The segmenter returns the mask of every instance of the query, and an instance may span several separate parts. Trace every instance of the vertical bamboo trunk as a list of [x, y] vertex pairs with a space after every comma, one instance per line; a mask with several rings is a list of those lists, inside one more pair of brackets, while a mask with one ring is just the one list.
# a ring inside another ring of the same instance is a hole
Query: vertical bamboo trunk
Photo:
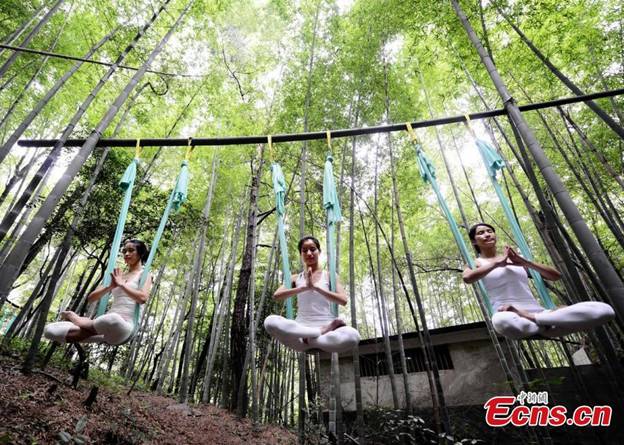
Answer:
[[[355, 154], [356, 148], [356, 139], [354, 136], [351, 141], [351, 170], [350, 174], [351, 180], [349, 208], [349, 286], [350, 304], [351, 326], [358, 331], [357, 312], [357, 301], [355, 285], [355, 223], [354, 219], [355, 185], [355, 176], [356, 158]], [[354, 386], [356, 409], [356, 420], [359, 438], [363, 436], [363, 429], [364, 425], [360, 370], [359, 345], [355, 345], [353, 352]], [[359, 115], [359, 107], [357, 107], [355, 121], [357, 123]]]
[[[395, 411], [400, 408], [396, 378], [394, 370], [394, 364], [389, 336], [390, 334], [390, 324], [388, 315], [388, 311], [384, 289], [379, 238], [379, 227], [375, 223], [375, 242], [377, 273], [377, 287], [380, 304], [380, 308], [379, 316], [381, 321], [384, 349], [386, 358], [387, 370], [391, 388], [393, 404]], [[374, 172], [374, 213], [378, 215], [378, 177], [379, 155], [379, 144], [377, 144]], [[374, 269], [370, 272], [375, 273]]]
[[110, 124], [139, 81], [153, 62], [163, 49], [173, 33], [192, 5], [195, 0], [190, 0], [180, 14], [175, 22], [147, 58], [109, 108], [105, 115], [94, 129], [57, 183], [49, 194], [39, 210], [20, 238], [0, 269], [0, 308], [8, 296], [11, 287], [27, 254], [30, 247], [52, 213], [58, 201], [93, 150], [100, 137]]
[[[308, 61], [308, 74], [306, 88], [306, 93], [304, 101], [303, 131], [308, 132], [308, 115], [311, 101], [312, 83], [312, 72], [314, 65], [315, 52], [317, 33], [318, 19], [322, 2], [318, 0], [316, 8], [314, 20], [312, 40], [310, 50], [310, 55]], [[299, 231], [301, 238], [305, 232], [305, 207], [306, 197], [305, 197], [307, 158], [307, 141], [304, 141], [303, 145], [300, 169], [300, 196]]]
[[[393, 301], [395, 313], [397, 337], [403, 381], [404, 403], [404, 407], [408, 413], [412, 411], [411, 391], [409, 383], [408, 371], [406, 358], [402, 334], [403, 332], [403, 327], [401, 313], [401, 309], [397, 293], [397, 278], [395, 269], [392, 267], [392, 289]], [[393, 192], [392, 197], [391, 232], [391, 241], [390, 250], [395, 251], [395, 214], [394, 210], [395, 206]], [[392, 148], [392, 141], [390, 136], [388, 135], [389, 156], [393, 157]], [[391, 160], [391, 173], [393, 177], [396, 174], [393, 167], [395, 161]], [[389, 114], [389, 105], [388, 96], [386, 96], [386, 113]]]
[[[312, 72], [314, 65], [317, 34], [318, 20], [322, 1], [318, 1], [316, 7], [313, 25], [312, 36], [309, 59], [308, 59], [306, 91], [304, 102], [303, 131], [307, 133], [308, 129], [309, 112], [312, 96]], [[306, 194], [306, 172], [307, 166], [308, 144], [305, 140], [303, 144], [299, 169], [300, 173], [299, 208], [299, 238], [303, 237], [305, 233], [305, 216]], [[301, 443], [304, 440], [305, 416], [305, 367], [300, 367], [299, 394], [298, 406], [299, 408], [299, 413], [298, 434]], [[299, 363], [303, 364], [304, 356], [300, 354]]]
[[[39, 346], [49, 311], [52, 300], [57, 288], [58, 281], [62, 273], [64, 265], [63, 261], [56, 261], [50, 282], [48, 285], [46, 293], [43, 297], [41, 307], [39, 310], [39, 315], [37, 319], [33, 336], [31, 343], [22, 367], [22, 372], [26, 374], [31, 372], [35, 362], [36, 356], [39, 350]], [[62, 251], [65, 245], [58, 249], [60, 250], [59, 257], [62, 257]]]
[[457, 0], [451, 0], [452, 5], [473, 46], [477, 51], [502, 100], [510, 118], [513, 122], [532, 154], [542, 174], [591, 263], [604, 285], [620, 321], [624, 320], [624, 285], [587, 225], [564, 185], [552, 166], [534, 135], [527, 124], [506, 87], [496, 68], [484, 49], [462, 10]]
[[[274, 281], [276, 267], [275, 266], [274, 256], [277, 244], [277, 231], [276, 229], [272, 243], [267, 264], [269, 265], [265, 272], [260, 298], [257, 309], [250, 316], [249, 339], [243, 369], [243, 375], [246, 376], [247, 370], [251, 364], [252, 402], [252, 421], [258, 422], [258, 392], [257, 373], [255, 369], [256, 337], [260, 322], [262, 320], [263, 310], [267, 293]], [[255, 307], [255, 304], [251, 305], [251, 299], [255, 299], [254, 292], [250, 291], [250, 307]], [[239, 402], [241, 389], [239, 384]], [[262, 348], [259, 354], [262, 357]]]
[[232, 376], [232, 390], [230, 404], [231, 410], [236, 410], [238, 406], [238, 397], [239, 387], [243, 374], [243, 366], [246, 349], [246, 338], [248, 334], [247, 325], [246, 309], [248, 301], [249, 285], [253, 268], [253, 261], [255, 246], [254, 244], [257, 220], [258, 192], [264, 161], [261, 153], [258, 160], [258, 166], [252, 174], [249, 196], [249, 206], [247, 218], [246, 238], [244, 247], [244, 251], [234, 303], [230, 333], [230, 340], [231, 344], [230, 357]]
[[[172, 295], [180, 295], [177, 301], [168, 338], [164, 342], [163, 351], [156, 377], [154, 388], [158, 394], [162, 394], [162, 389], [169, 372], [169, 367], [175, 345], [174, 344], [178, 334], [178, 327], [180, 323], [180, 317], [183, 317], [184, 306], [184, 289], [182, 289], [181, 296], [178, 287], [180, 281], [179, 277], [183, 275], [183, 270], [179, 269], [173, 284]], [[187, 260], [185, 257], [183, 261]]]
[[227, 315], [230, 305], [233, 276], [237, 255], [238, 244], [243, 215], [242, 210], [238, 215], [232, 238], [232, 245], [230, 251], [230, 259], [228, 263], [222, 287], [222, 295], [213, 313], [213, 317], [217, 317], [214, 326], [214, 330], [211, 334], [210, 344], [207, 359], [206, 371], [203, 384], [202, 403], [208, 403], [213, 374], [213, 369], [219, 347], [220, 340]]
[[201, 267], [205, 253], [206, 238], [216, 179], [216, 170], [218, 163], [218, 159], [214, 155], [212, 165], [212, 170], [209, 188], [204, 206], [202, 212], [202, 216], [196, 240], [197, 248], [193, 260], [193, 267], [189, 290], [191, 294], [191, 305], [187, 322], [187, 328], [185, 340], [185, 352], [182, 376], [180, 381], [178, 399], [182, 403], [187, 403], [188, 399], [188, 379], [192, 348], [193, 326], [197, 302], [199, 294], [199, 287], [201, 279]]
[[[399, 227], [409, 273], [409, 277], [412, 289], [417, 305], [420, 323], [422, 327], [422, 333], [419, 329], [419, 338], [424, 351], [425, 361], [430, 392], [432, 399], [433, 412], [438, 430], [442, 430], [447, 433], [451, 434], [451, 427], [439, 374], [439, 371], [427, 323], [421, 296], [416, 279], [412, 256], [407, 240], [400, 204], [398, 189], [395, 184], [396, 178], [392, 175], [394, 199]], [[417, 322], [415, 316], [413, 321]]]

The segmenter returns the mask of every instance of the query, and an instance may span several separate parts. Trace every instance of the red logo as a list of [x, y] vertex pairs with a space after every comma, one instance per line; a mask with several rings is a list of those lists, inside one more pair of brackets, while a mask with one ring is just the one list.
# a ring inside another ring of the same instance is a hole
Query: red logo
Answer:
[[[486, 412], [486, 423], [493, 427], [503, 427], [510, 424], [517, 427], [526, 426], [560, 426], [564, 425], [587, 426], [610, 426], [612, 414], [612, 409], [609, 405], [591, 407], [586, 405], [580, 406], [573, 411], [569, 417], [567, 407], [560, 405], [550, 407], [546, 405], [548, 402], [547, 393], [540, 393], [534, 398], [535, 393], [521, 392], [517, 397], [511, 396], [496, 396], [489, 399], [484, 405]], [[525, 400], [529, 403], [543, 403], [537, 404], [525, 405]]]

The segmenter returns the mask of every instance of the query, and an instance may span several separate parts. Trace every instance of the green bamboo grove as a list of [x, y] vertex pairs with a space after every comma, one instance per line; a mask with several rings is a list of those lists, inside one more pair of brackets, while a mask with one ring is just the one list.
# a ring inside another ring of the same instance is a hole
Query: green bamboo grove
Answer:
[[[287, 314], [286, 305], [271, 298], [284, 279], [282, 257], [286, 253], [293, 274], [302, 268], [296, 242], [308, 233], [321, 239], [321, 263], [329, 264], [328, 222], [323, 204], [323, 170], [328, 153], [333, 157], [333, 175], [343, 218], [335, 225], [336, 269], [350, 299], [339, 316], [375, 346], [387, 379], [388, 409], [418, 413], [417, 393], [425, 392], [433, 430], [451, 435], [463, 429], [451, 405], [436, 347], [438, 330], [481, 322], [512, 394], [532, 389], [528, 371], [565, 367], [581, 377], [572, 356], [581, 347], [604, 374], [612, 396], [621, 401], [624, 306], [624, 66], [624, 6], [616, 0], [441, 1], [437, 2], [389, 0], [241, 1], [235, 0], [75, 1], [11, 0], [0, 3], [0, 340], [3, 354], [18, 354], [24, 374], [76, 358], [75, 349], [43, 340], [44, 326], [67, 310], [91, 317], [96, 309], [85, 298], [107, 279], [107, 264], [123, 265], [112, 245], [123, 195], [117, 187], [126, 167], [138, 157], [123, 237], [151, 241], [162, 234], [150, 269], [154, 281], [135, 334], [124, 346], [87, 345], [90, 367], [121, 377], [129, 392], [139, 389], [168, 395], [184, 403], [212, 403], [260, 423], [275, 423], [297, 430], [301, 442], [318, 440], [320, 430], [338, 443], [366, 436], [367, 405], [363, 400], [363, 354], [354, 349], [352, 375], [344, 375], [337, 356], [296, 353], [271, 339], [261, 324], [269, 314]], [[617, 318], [592, 332], [565, 336], [567, 340], [507, 341], [494, 333], [483, 286], [465, 284], [461, 274], [473, 253], [466, 229], [480, 220], [495, 225], [501, 243], [516, 245], [512, 214], [535, 260], [558, 268], [563, 279], [543, 285], [556, 307], [591, 300], [611, 304]], [[484, 141], [505, 165], [497, 177], [498, 195], [482, 162], [477, 140]], [[163, 217], [183, 162], [189, 173], [185, 202]], [[414, 388], [411, 367], [410, 340], [421, 344], [423, 388]], [[283, 216], [276, 207], [272, 176], [273, 164], [282, 166], [285, 187]], [[500, 109], [497, 115], [422, 127], [409, 124]], [[392, 131], [333, 137], [331, 131], [397, 125]], [[521, 433], [528, 443], [553, 443], [547, 430], [528, 429]], [[230, 145], [201, 145], [200, 138], [240, 138]], [[572, 100], [526, 111], [521, 107], [563, 98]], [[176, 146], [140, 143], [149, 139], [189, 141]], [[139, 150], [130, 143], [102, 145], [99, 139], [138, 141]], [[286, 232], [286, 252], [279, 241], [278, 218]], [[573, 98], [608, 91], [600, 99]], [[426, 159], [433, 171], [428, 179], [422, 169]], [[295, 137], [316, 131], [316, 138]], [[354, 400], [345, 401], [347, 385]], [[507, 200], [507, 214], [497, 196]]]

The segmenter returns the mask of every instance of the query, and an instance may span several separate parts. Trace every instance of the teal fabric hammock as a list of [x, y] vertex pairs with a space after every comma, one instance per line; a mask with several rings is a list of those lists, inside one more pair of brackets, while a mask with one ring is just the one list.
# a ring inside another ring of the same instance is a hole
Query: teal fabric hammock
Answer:
[[[139, 159], [135, 157], [126, 169], [119, 183], [120, 189], [124, 191], [124, 196], [118, 217], [117, 224], [106, 269], [103, 279], [103, 286], [109, 286], [111, 282], [111, 275], [115, 267], [119, 249], [121, 243], [125, 225], [132, 196], [132, 191], [134, 186]], [[100, 316], [105, 313], [110, 297], [109, 293], [100, 299], [97, 310], [96, 316]]]
[[[276, 208], [278, 219], [278, 234], [282, 263], [283, 281], [283, 285], [288, 289], [292, 287], [292, 282], [289, 261], [288, 248], [285, 233], [284, 223], [285, 207], [284, 201], [286, 190], [286, 182], [281, 168], [279, 164], [274, 162], [271, 167], [274, 193], [275, 195]], [[292, 319], [293, 315], [292, 296], [286, 300], [286, 314], [288, 319]]]
[[[324, 167], [323, 190], [323, 206], [326, 210], [327, 219], [328, 257], [330, 277], [330, 290], [335, 292], [337, 279], [336, 266], [336, 225], [341, 219], [341, 209], [333, 175], [333, 157], [328, 153]], [[331, 309], [335, 317], [338, 316], [338, 308], [336, 303], [331, 303]]]
[[[5, 334], [7, 333], [16, 318], [16, 315], [12, 315], [11, 311], [5, 310], [7, 309], [3, 307], [2, 311], [2, 315], [0, 317], [0, 334], [4, 335]], [[8, 319], [8, 321], [5, 328], [3, 329], [2, 329], [5, 319]]]
[[[333, 176], [332, 156], [328, 155], [325, 163], [323, 183], [323, 206], [326, 210], [327, 218], [328, 256], [330, 280], [330, 290], [336, 291], [336, 240], [335, 227], [341, 218], [340, 206]], [[286, 184], [282, 169], [278, 163], [273, 162], [271, 168], [274, 193], [278, 218], [278, 233], [282, 263], [283, 283], [286, 288], [291, 288], [292, 286], [287, 243], [285, 234], [284, 221], [285, 210], [284, 199], [286, 188]], [[286, 314], [289, 319], [293, 319], [292, 296], [286, 300]], [[337, 304], [331, 303], [331, 310], [336, 317], [338, 313]]]
[[[182, 163], [175, 185], [170, 194], [167, 205], [161, 217], [160, 223], [151, 245], [149, 255], [139, 280], [139, 289], [143, 287], [149, 275], [153, 261], [170, 215], [172, 211], [177, 212], [185, 201], [187, 197], [189, 181], [188, 161], [186, 158]], [[136, 157], [127, 168], [119, 184], [121, 189], [125, 191], [124, 198], [118, 220], [117, 226], [105, 277], [103, 281], [104, 286], [108, 286], [111, 281], [111, 275], [114, 268], [126, 221], [133, 188], [136, 177], [136, 169], [139, 161]], [[134, 314], [134, 328], [132, 333], [126, 341], [130, 340], [138, 330], [140, 318], [140, 304], [136, 303]], [[99, 316], [105, 313], [111, 294], [107, 294], [100, 300], [96, 315]]]
[[[421, 178], [426, 182], [430, 184], [435, 194], [440, 207], [442, 210], [450, 228], [457, 245], [464, 260], [470, 268], [476, 268], [475, 262], [454, 218], [441, 192], [435, 176], [435, 169], [433, 165], [427, 157], [422, 149], [421, 145], [415, 142], [415, 147]], [[481, 280], [475, 282], [479, 289], [480, 293], [484, 300], [485, 306], [488, 310], [490, 317], [493, 313], [493, 309], [487, 292]]]
[[[512, 229], [513, 237], [522, 255], [530, 261], [533, 261], [534, 257], [516, 219], [509, 202], [502, 190], [497, 178], [498, 171], [505, 167], [505, 162], [497, 152], [485, 141], [475, 138], [476, 144], [491, 181], [499, 200], [501, 206]], [[529, 273], [533, 279], [534, 284], [542, 302], [547, 309], [554, 309], [555, 306], [551, 298], [541, 275], [533, 269], [529, 269]]]

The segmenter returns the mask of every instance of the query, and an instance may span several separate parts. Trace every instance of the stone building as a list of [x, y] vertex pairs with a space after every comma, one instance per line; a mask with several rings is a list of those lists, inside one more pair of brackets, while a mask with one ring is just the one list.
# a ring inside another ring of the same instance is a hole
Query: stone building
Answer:
[[[511, 394], [503, 371], [491, 342], [484, 321], [468, 324], [429, 330], [435, 352], [447, 406], [481, 405], [492, 396]], [[375, 406], [393, 408], [392, 393], [382, 338], [362, 340], [359, 347], [361, 384], [363, 404], [365, 408]], [[431, 407], [431, 400], [422, 347], [417, 332], [402, 334], [406, 358], [410, 391], [413, 406], [417, 408]], [[355, 411], [353, 355], [349, 352], [339, 355], [342, 405], [345, 411]], [[400, 402], [401, 406], [405, 407], [405, 397], [401, 369], [397, 336], [391, 336], [390, 340]], [[330, 354], [321, 353], [321, 384], [326, 398], [329, 387], [330, 363]]]

